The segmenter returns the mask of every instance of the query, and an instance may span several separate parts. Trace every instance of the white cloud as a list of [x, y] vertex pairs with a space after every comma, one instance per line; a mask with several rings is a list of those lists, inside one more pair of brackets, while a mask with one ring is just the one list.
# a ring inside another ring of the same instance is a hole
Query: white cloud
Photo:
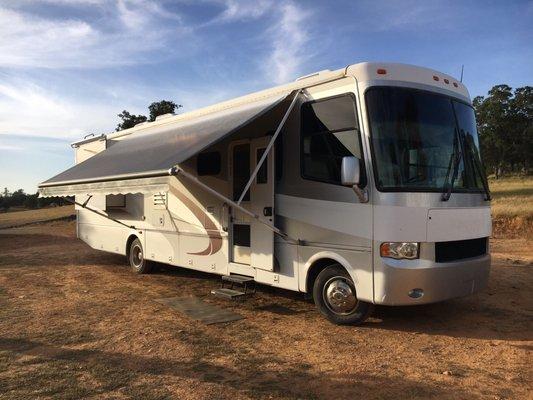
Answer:
[[279, 8], [279, 17], [275, 18], [279, 21], [269, 30], [269, 35], [272, 45], [271, 52], [266, 55], [265, 64], [266, 73], [272, 81], [278, 84], [285, 83], [295, 78], [300, 71], [303, 65], [311, 56], [310, 50], [307, 46], [310, 38], [306, 25], [307, 21], [310, 16], [309, 12], [304, 10], [292, 3], [284, 3]]
[[263, 16], [272, 8], [273, 4], [271, 0], [241, 1], [243, 0], [225, 0], [223, 2], [225, 9], [214, 21], [219, 22], [230, 22], [254, 19], [256, 19]]
[[[186, 42], [190, 48], [196, 47], [201, 39], [201, 26], [194, 28], [183, 23], [181, 15], [164, 7], [164, 3], [145, 0], [118, 0], [114, 2], [103, 0], [42, 0], [46, 3], [92, 8], [91, 17], [75, 18], [64, 16], [28, 13], [23, 5], [31, 5], [33, 0], [21, 0], [16, 7], [7, 6], [0, 0], [0, 134], [27, 135], [76, 139], [88, 133], [109, 133], [118, 123], [117, 113], [124, 109], [137, 113], [145, 113], [149, 102], [164, 99], [172, 99], [184, 105], [187, 111], [241, 94], [247, 84], [231, 85], [224, 79], [208, 79], [193, 86], [180, 80], [162, 82], [157, 85], [145, 83], [143, 77], [136, 79], [126, 76], [122, 79], [114, 74], [106, 78], [103, 72], [97, 79], [87, 78], [91, 73], [82, 75], [67, 68], [84, 68], [117, 67], [151, 61], [159, 61], [173, 52], [184, 52], [182, 43]], [[256, 56], [264, 61], [257, 68], [271, 81], [281, 83], [293, 79], [308, 59], [308, 34], [309, 13], [291, 2], [276, 3], [271, 0], [260, 0], [256, 3], [234, 0], [208, 0], [206, 2], [223, 4], [223, 10], [210, 23], [231, 24], [252, 20], [259, 22], [253, 40], [265, 50]], [[206, 59], [201, 65], [217, 73], [221, 68], [220, 64], [209, 66]]]
[[[24, 148], [20, 146], [13, 145], [0, 143], [0, 151], [22, 151]], [[1, 140], [1, 136], [0, 138]]]
[[[73, 140], [79, 139], [89, 133], [111, 133], [119, 121], [117, 114], [124, 109], [136, 114], [147, 114], [147, 107], [150, 102], [165, 99], [174, 100], [184, 105], [183, 111], [189, 111], [233, 97], [240, 94], [238, 88], [228, 88], [223, 85], [210, 85], [202, 87], [186, 88], [180, 87], [177, 82], [165, 82], [160, 85], [148, 85], [138, 82], [116, 82], [112, 85], [95, 82], [91, 84], [91, 90], [99, 94], [90, 98], [78, 97], [57, 93], [55, 87], [45, 87], [41, 84], [29, 81], [27, 77], [23, 78], [0, 74], [0, 134], [25, 136], [26, 135]], [[75, 87], [81, 87], [82, 92], [86, 82], [75, 80], [70, 83]], [[65, 75], [65, 80], [71, 80], [73, 75]]]
[[104, 132], [109, 131], [110, 126], [117, 117], [103, 104], [94, 104], [58, 98], [41, 87], [18, 79], [0, 82], [0, 134], [19, 134], [52, 137], [63, 137], [76, 138], [89, 132]]
[[[167, 46], [177, 36], [183, 37], [191, 32], [190, 28], [182, 24], [180, 16], [167, 11], [158, 3], [142, 0], [119, 0], [116, 4], [109, 2], [99, 2], [100, 17], [93, 21], [74, 18], [57, 19], [38, 16], [25, 12], [21, 9], [9, 8], [0, 6], [0, 66], [7, 67], [73, 68], [99, 68], [151, 62], [162, 58], [166, 54], [184, 53], [184, 49], [192, 40], [180, 40], [181, 46]], [[84, 0], [75, 4], [92, 4], [98, 0]], [[154, 57], [154, 53], [165, 48], [165, 53], [160, 53], [158, 57]]]

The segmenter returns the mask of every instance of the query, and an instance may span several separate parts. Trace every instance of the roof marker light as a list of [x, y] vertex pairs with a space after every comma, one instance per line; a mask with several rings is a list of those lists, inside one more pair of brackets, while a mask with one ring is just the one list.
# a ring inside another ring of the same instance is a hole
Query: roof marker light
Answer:
[[377, 74], [384, 75], [387, 73], [386, 69], [380, 68], [378, 69], [377, 70]]
[[458, 85], [456, 82], [455, 82], [453, 83], [454, 87], [456, 87], [457, 89]]
[[433, 80], [435, 81], [439, 81], [439, 77], [437, 76], [433, 76]]
[[444, 79], [444, 82], [447, 84], [449, 84], [449, 80], [448, 79]]

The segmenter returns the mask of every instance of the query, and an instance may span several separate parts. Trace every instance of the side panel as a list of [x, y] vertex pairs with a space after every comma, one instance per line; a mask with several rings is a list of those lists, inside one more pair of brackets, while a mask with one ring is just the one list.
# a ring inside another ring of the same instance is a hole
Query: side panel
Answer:
[[[179, 253], [174, 264], [189, 268], [221, 274], [227, 274], [228, 261], [227, 206], [219, 200], [196, 186], [187, 184], [187, 182], [174, 179], [171, 185], [171, 189], [168, 195], [168, 222], [166, 226], [165, 241], [171, 237], [179, 240]], [[227, 192], [227, 183], [217, 178], [211, 177], [206, 177], [210, 182], [210, 186], [222, 193]], [[174, 249], [178, 248], [176, 244]]]
[[[115, 224], [114, 226], [108, 225], [102, 225], [91, 223], [78, 222], [78, 236], [91, 247], [98, 250], [125, 255], [126, 251], [125, 245], [130, 233], [130, 230]], [[82, 222], [84, 217], [79, 217]]]
[[165, 232], [153, 230], [145, 230], [145, 255], [147, 258], [158, 262], [172, 264], [176, 263], [179, 258], [179, 234], [176, 232]]
[[[306, 286], [306, 280], [309, 269], [315, 261], [325, 258], [333, 259], [345, 267], [356, 283], [357, 294], [360, 299], [372, 301], [373, 293], [372, 256], [373, 216], [372, 199], [367, 203], [360, 203], [352, 188], [308, 179], [302, 178], [300, 133], [301, 119], [301, 106], [307, 101], [315, 101], [350, 93], [354, 99], [354, 112], [357, 118], [358, 130], [352, 131], [354, 135], [360, 135], [360, 141], [364, 162], [364, 170], [369, 177], [369, 164], [366, 140], [362, 127], [356, 83], [355, 79], [350, 77], [311, 88], [305, 91], [306, 97], [290, 116], [283, 132], [282, 147], [283, 161], [275, 165], [282, 170], [276, 172], [276, 225], [293, 237], [299, 239], [303, 245], [288, 244], [276, 236], [276, 249], [282, 246], [295, 247], [296, 251], [285, 251], [278, 259], [280, 266], [298, 264], [298, 286], [300, 291], [310, 291]], [[296, 255], [297, 259], [291, 259]]]
[[428, 213], [427, 234], [427, 242], [438, 242], [452, 240], [460, 240], [481, 237], [489, 237], [491, 234], [491, 222], [490, 207], [484, 207], [480, 208], [429, 209]]

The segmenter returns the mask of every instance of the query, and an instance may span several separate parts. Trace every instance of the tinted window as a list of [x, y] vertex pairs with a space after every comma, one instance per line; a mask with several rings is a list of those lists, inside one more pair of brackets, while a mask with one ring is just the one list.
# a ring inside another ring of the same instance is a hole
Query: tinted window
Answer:
[[233, 227], [233, 244], [238, 246], [249, 247], [250, 247], [250, 225], [240, 224], [234, 224]]
[[[267, 183], [268, 179], [268, 170], [267, 166], [268, 162], [268, 157], [267, 157], [261, 166], [256, 176], [256, 183], [258, 184], [262, 184]], [[257, 163], [259, 162], [265, 151], [264, 147], [261, 149], [257, 149], [256, 153], [256, 157]]]
[[219, 152], [208, 152], [204, 153], [200, 153], [197, 158], [197, 173], [199, 176], [212, 175], [218, 175], [221, 171], [221, 157]]
[[[247, 144], [242, 144], [234, 147], [233, 150], [233, 200], [238, 200], [250, 177], [250, 146]], [[250, 201], [250, 192], [248, 189], [242, 201]]]
[[484, 168], [482, 165], [475, 116], [473, 108], [463, 103], [453, 101], [459, 132], [464, 144], [465, 159], [467, 163], [467, 167], [465, 171], [466, 186], [473, 188], [482, 188], [483, 186], [482, 179], [485, 179]]
[[274, 155], [275, 153], [275, 175], [276, 181], [280, 181], [283, 175], [283, 131], [281, 131], [275, 142]]
[[[449, 97], [413, 89], [394, 87], [376, 87], [367, 91], [366, 96], [376, 172], [377, 185], [380, 190], [399, 190], [442, 191], [447, 178], [450, 184], [453, 173], [451, 169], [455, 155], [461, 154], [454, 182], [454, 188], [463, 189], [476, 189], [480, 187], [473, 176], [473, 166], [471, 154], [476, 153], [479, 158], [474, 116], [472, 108], [462, 103], [457, 103]], [[462, 150], [467, 141], [472, 144], [472, 151], [468, 152]]]
[[362, 160], [362, 155], [355, 111], [355, 104], [352, 95], [345, 95], [337, 97], [313, 102], [304, 103], [301, 110], [301, 138], [302, 174], [304, 178], [337, 184], [341, 183], [340, 171], [342, 158], [346, 156], [355, 156]]
[[106, 195], [106, 209], [119, 208], [125, 208], [126, 206], [126, 196], [121, 194], [116, 194], [118, 195]]

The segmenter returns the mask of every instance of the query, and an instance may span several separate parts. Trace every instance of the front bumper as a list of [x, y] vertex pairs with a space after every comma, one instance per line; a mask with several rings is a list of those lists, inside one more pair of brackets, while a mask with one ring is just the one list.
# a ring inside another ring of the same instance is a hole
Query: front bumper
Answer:
[[[487, 285], [491, 261], [490, 253], [482, 256], [453, 262], [439, 263], [424, 261], [420, 263], [407, 260], [398, 260], [383, 258], [376, 260], [374, 272], [374, 303], [385, 305], [414, 305], [432, 303], [454, 298], [470, 295], [482, 289]], [[422, 289], [423, 295], [418, 298], [413, 298], [408, 294], [414, 289]]]

